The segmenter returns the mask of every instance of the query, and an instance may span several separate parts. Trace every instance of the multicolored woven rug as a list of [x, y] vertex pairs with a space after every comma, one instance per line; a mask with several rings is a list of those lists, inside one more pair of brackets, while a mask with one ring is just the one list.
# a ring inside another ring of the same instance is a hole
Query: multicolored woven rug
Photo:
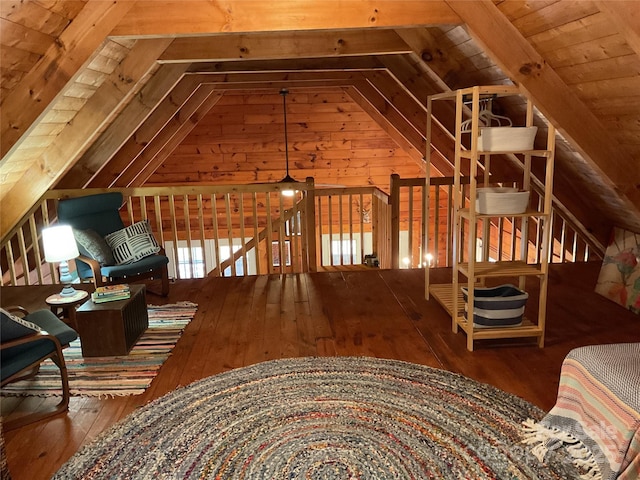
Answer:
[[[149, 327], [143, 334], [127, 356], [83, 358], [79, 339], [73, 342], [63, 351], [69, 375], [70, 393], [76, 396], [120, 396], [142, 394], [148, 387], [180, 337], [185, 327], [195, 315], [198, 305], [188, 301], [160, 306], [148, 305]], [[1, 391], [2, 395], [27, 395], [48, 396], [61, 395], [61, 387], [59, 369], [49, 360], [42, 364], [39, 374], [33, 379], [6, 385]]]
[[285, 359], [266, 362], [213, 376], [177, 390], [146, 405], [107, 431], [72, 457], [55, 475], [56, 479], [80, 478], [267, 479], [568, 479], [577, 477], [571, 463], [552, 456], [547, 465], [541, 464], [522, 443], [521, 422], [529, 417], [540, 419], [544, 412], [521, 399], [492, 387], [449, 372], [397, 361], [368, 358], [339, 357]]

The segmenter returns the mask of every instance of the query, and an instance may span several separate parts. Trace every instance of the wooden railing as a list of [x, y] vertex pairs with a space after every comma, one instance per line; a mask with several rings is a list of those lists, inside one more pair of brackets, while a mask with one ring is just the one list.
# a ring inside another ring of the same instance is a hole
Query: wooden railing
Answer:
[[[147, 218], [155, 235], [161, 240], [169, 259], [170, 276], [177, 279], [199, 277], [206, 275], [227, 276], [315, 271], [319, 266], [361, 264], [365, 254], [377, 254], [382, 266], [390, 266], [389, 244], [390, 226], [389, 202], [386, 194], [375, 188], [316, 189], [311, 178], [306, 183], [241, 185], [214, 187], [174, 187], [170, 189], [152, 187], [120, 189], [125, 199], [121, 214], [126, 225]], [[40, 235], [42, 228], [56, 222], [57, 202], [61, 199], [87, 195], [109, 191], [102, 189], [49, 191], [2, 243], [2, 285], [25, 285], [58, 283], [56, 266], [45, 262]], [[296, 192], [289, 197], [282, 193], [290, 189]]]
[[[391, 184], [392, 224], [392, 268], [415, 268], [427, 265], [431, 267], [447, 267], [452, 265], [452, 200], [453, 177], [439, 177], [430, 179], [428, 236], [425, 221], [427, 192], [423, 178], [401, 179], [396, 175], [392, 175]], [[523, 224], [521, 218], [494, 218], [491, 223], [486, 222], [478, 236], [483, 242], [478, 246], [477, 255], [493, 260], [512, 261], [520, 250], [521, 232], [525, 225], [528, 230], [527, 256], [531, 263], [538, 262], [542, 247], [542, 237], [536, 221], [530, 221]], [[553, 263], [574, 262], [602, 259], [605, 248], [582, 232], [556, 208], [553, 208], [552, 221], [554, 235], [549, 261]], [[531, 202], [535, 205], [541, 198], [533, 189]], [[467, 241], [467, 232], [462, 228], [462, 243]], [[502, 185], [509, 186], [511, 182], [505, 181]]]
[[[170, 189], [149, 187], [121, 190], [126, 200], [121, 214], [126, 225], [147, 218], [155, 234], [160, 238], [170, 259], [170, 275], [177, 279], [208, 276], [229, 276], [314, 271], [319, 268], [361, 265], [367, 255], [375, 257], [381, 268], [410, 268], [451, 266], [452, 232], [451, 178], [433, 178], [428, 196], [423, 178], [404, 179], [392, 174], [389, 196], [375, 187], [321, 189], [314, 187], [313, 178], [298, 184], [263, 184], [214, 187], [174, 187]], [[56, 222], [57, 200], [107, 191], [102, 189], [49, 191], [2, 243], [2, 285], [28, 285], [58, 282], [56, 266], [45, 262], [39, 233], [43, 227]], [[571, 222], [555, 210], [552, 216], [554, 239], [550, 262], [571, 262], [602, 258], [602, 247], [591, 243]], [[486, 225], [477, 253], [491, 259], [511, 260], [520, 248], [522, 223], [518, 218], [503, 218]], [[541, 251], [541, 236], [535, 222], [529, 222], [527, 251], [530, 261], [537, 262]], [[287, 188], [295, 188], [295, 196], [286, 196], [281, 193]], [[430, 226], [426, 228], [427, 197], [430, 201], [429, 210]], [[538, 197], [532, 192], [534, 203]]]
[[315, 198], [315, 211], [316, 239], [318, 258], [318, 266], [342, 266], [363, 264], [366, 255], [375, 256], [381, 268], [390, 268], [392, 258], [390, 249], [391, 227], [391, 217], [389, 211], [389, 196], [375, 187], [354, 187], [352, 188], [316, 188], [313, 194]]

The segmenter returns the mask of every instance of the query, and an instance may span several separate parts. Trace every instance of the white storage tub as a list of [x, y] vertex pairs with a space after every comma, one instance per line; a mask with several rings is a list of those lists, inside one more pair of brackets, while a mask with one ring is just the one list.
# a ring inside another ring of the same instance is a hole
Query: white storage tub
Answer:
[[476, 212], [482, 214], [508, 215], [524, 213], [526, 211], [529, 201], [529, 191], [520, 191], [516, 188], [506, 187], [483, 187], [476, 189]]
[[481, 127], [478, 139], [478, 151], [512, 151], [516, 152], [523, 151], [532, 150], [538, 127], [534, 126], [528, 127], [510, 127]]

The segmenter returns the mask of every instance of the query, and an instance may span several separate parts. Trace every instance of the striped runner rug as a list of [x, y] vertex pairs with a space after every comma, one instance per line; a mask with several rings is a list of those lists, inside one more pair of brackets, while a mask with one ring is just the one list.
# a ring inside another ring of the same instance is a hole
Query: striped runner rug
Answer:
[[[77, 396], [103, 397], [135, 395], [143, 393], [149, 386], [180, 337], [185, 327], [196, 314], [197, 304], [190, 302], [180, 302], [175, 304], [159, 305], [148, 305], [149, 326], [127, 356], [97, 357], [83, 358], [79, 339], [73, 342], [63, 352], [69, 375], [70, 395]], [[44, 361], [37, 376], [32, 379], [10, 384], [2, 388], [0, 394], [11, 396], [58, 396], [62, 395], [59, 370], [51, 360]]]

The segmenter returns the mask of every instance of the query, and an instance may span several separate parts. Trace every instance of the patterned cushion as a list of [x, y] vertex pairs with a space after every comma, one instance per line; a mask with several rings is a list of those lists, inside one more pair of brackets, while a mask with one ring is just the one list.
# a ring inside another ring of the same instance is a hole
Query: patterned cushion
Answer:
[[148, 220], [143, 220], [123, 229], [112, 233], [106, 236], [105, 240], [112, 250], [117, 265], [132, 263], [148, 256], [158, 253], [161, 249], [153, 235]]
[[105, 240], [98, 233], [91, 229], [83, 230], [73, 229], [74, 236], [78, 244], [81, 248], [81, 253], [86, 254], [90, 257], [99, 262], [100, 266], [109, 265], [115, 265], [116, 262], [113, 255], [112, 250]]
[[41, 331], [41, 328], [35, 324], [10, 313], [4, 309], [0, 309], [0, 336], [3, 342], [22, 337]]

